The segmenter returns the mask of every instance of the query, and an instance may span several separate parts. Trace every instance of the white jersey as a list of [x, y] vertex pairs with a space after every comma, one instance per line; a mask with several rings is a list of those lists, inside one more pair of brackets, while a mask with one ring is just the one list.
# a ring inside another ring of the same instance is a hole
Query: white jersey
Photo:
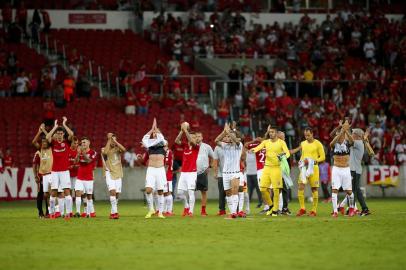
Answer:
[[223, 174], [226, 173], [239, 173], [240, 171], [240, 161], [243, 148], [242, 142], [238, 144], [224, 143], [222, 141], [221, 146], [223, 150], [224, 159], [223, 170]]

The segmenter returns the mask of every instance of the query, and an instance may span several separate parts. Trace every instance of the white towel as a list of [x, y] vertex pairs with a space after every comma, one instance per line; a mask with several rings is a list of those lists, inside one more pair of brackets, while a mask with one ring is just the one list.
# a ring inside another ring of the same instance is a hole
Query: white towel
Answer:
[[312, 175], [313, 175], [314, 171], [314, 163], [315, 163], [313, 159], [307, 158], [308, 164], [307, 166], [306, 177], [308, 177]]

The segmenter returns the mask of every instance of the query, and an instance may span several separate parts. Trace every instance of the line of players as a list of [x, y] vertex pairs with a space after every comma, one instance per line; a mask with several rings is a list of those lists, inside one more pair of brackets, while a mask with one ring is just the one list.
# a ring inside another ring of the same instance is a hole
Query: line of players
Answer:
[[[312, 190], [313, 206], [309, 216], [317, 216], [319, 177], [318, 164], [326, 160], [322, 144], [314, 138], [311, 128], [306, 128], [304, 132], [305, 140], [296, 148], [289, 151], [284, 140], [284, 134], [273, 127], [269, 126], [265, 136], [243, 145], [240, 134], [234, 127], [226, 124], [224, 130], [216, 139], [217, 160], [221, 161], [216, 167], [222, 166], [222, 181], [231, 218], [247, 216], [243, 209], [249, 212], [249, 205], [246, 184], [245, 165], [247, 152], [256, 153], [259, 187], [265, 203], [264, 211], [267, 215], [290, 214], [287, 205], [287, 189], [293, 186], [287, 161], [290, 155], [301, 150], [298, 199], [301, 207], [296, 216], [306, 215], [304, 200], [304, 187], [308, 182]], [[49, 218], [55, 218], [61, 215], [67, 218], [72, 217], [73, 203], [72, 195], [75, 195], [76, 212], [75, 217], [96, 217], [92, 196], [94, 179], [93, 171], [96, 165], [97, 153], [90, 148], [90, 139], [85, 137], [81, 138], [80, 143], [66, 124], [67, 120], [65, 116], [60, 127], [56, 121], [51, 131], [47, 132], [42, 124], [32, 143], [38, 148], [34, 160], [34, 168], [39, 186], [38, 206], [40, 218], [44, 216], [42, 209], [42, 196], [49, 197]], [[138, 155], [139, 161], [147, 166], [145, 192], [149, 210], [145, 218], [150, 218], [155, 214], [160, 218], [173, 215], [172, 183], [168, 180], [172, 179], [173, 158], [167, 142], [158, 128], [155, 118], [151, 130], [143, 137], [142, 143], [148, 152], [142, 156]], [[369, 152], [368, 134], [362, 134], [362, 130], [356, 129], [350, 134], [350, 124], [346, 121], [335, 128], [336, 135], [329, 145], [333, 149], [334, 164], [332, 173], [333, 205], [333, 216], [337, 216], [338, 209], [337, 194], [340, 187], [346, 191], [347, 197], [340, 206], [344, 206], [347, 200], [349, 204], [349, 216], [355, 215], [355, 202], [352, 190], [354, 179], [358, 181], [356, 195], [362, 206], [362, 214], [367, 215], [369, 211], [359, 191], [360, 165], [365, 143]], [[183, 200], [184, 206], [183, 216], [193, 216], [196, 183], [202, 192], [202, 215], [207, 215], [205, 210], [207, 185], [208, 157], [214, 158], [213, 150], [206, 144], [202, 143], [201, 134], [189, 132], [189, 126], [186, 122], [181, 124], [181, 130], [174, 143], [181, 144], [183, 135], [187, 141], [183, 148], [183, 161], [178, 186], [178, 196]], [[120, 144], [114, 134], [108, 133], [106, 146], [101, 149], [104, 175], [110, 195], [111, 209], [110, 219], [118, 219], [118, 199], [121, 192], [123, 172], [120, 155], [125, 151], [125, 147]], [[80, 215], [82, 201], [86, 207], [84, 213]], [[206, 146], [205, 154], [201, 155], [202, 146]], [[354, 166], [352, 181], [350, 163]], [[358, 150], [357, 157], [350, 156]], [[37, 143], [43, 134], [41, 144]], [[278, 202], [282, 196], [283, 204]], [[206, 160], [197, 160], [203, 156]]]

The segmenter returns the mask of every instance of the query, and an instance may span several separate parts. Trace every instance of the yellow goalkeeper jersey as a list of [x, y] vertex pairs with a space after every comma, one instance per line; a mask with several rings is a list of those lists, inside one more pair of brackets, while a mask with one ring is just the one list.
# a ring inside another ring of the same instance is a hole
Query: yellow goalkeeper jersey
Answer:
[[274, 142], [273, 142], [269, 139], [262, 141], [258, 146], [252, 149], [252, 151], [256, 153], [257, 152], [265, 148], [266, 152], [265, 166], [279, 166], [280, 164], [278, 157], [279, 154], [285, 153], [287, 158], [289, 158], [290, 154], [287, 146], [284, 140], [278, 139]]
[[316, 161], [319, 163], [325, 160], [325, 154], [323, 146], [319, 140], [315, 139], [310, 143], [306, 140], [301, 142], [301, 156], [300, 160], [302, 160], [306, 158], [310, 158]]

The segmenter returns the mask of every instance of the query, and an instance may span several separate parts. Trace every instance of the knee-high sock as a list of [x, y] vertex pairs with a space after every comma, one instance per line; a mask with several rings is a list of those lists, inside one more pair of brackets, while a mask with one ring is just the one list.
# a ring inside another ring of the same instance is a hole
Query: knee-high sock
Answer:
[[318, 194], [318, 190], [314, 191], [312, 193], [313, 202], [312, 207], [312, 211], [317, 212], [318, 202], [319, 197]]
[[189, 208], [189, 205], [187, 197], [185, 193], [187, 192], [183, 190], [178, 190], [178, 194], [177, 194], [180, 199], [184, 202], [184, 208]]
[[111, 214], [113, 214], [117, 213], [117, 201], [116, 196], [110, 196], [111, 210]]
[[79, 213], [80, 215], [81, 211], [81, 204], [82, 198], [79, 196], [77, 196], [75, 200], [76, 208], [76, 213]]
[[273, 206], [273, 210], [271, 211], [276, 212], [277, 212], [279, 208], [279, 193], [280, 189], [276, 188], [274, 188], [273, 191], [274, 194], [273, 199], [274, 204]]
[[281, 190], [279, 190], [279, 199], [278, 210], [281, 211], [283, 207], [283, 196]]
[[65, 198], [58, 198], [59, 210], [62, 216], [63, 215], [65, 214]]
[[173, 198], [171, 194], [165, 197], [166, 211], [167, 212], [168, 212], [172, 213], [173, 209]]
[[232, 214], [236, 214], [237, 212], [238, 205], [239, 201], [239, 196], [237, 195], [233, 195], [231, 196], [232, 200], [232, 204], [233, 210]]
[[244, 203], [244, 192], [239, 192], [238, 195], [239, 202], [238, 203], [238, 211], [244, 211], [244, 207], [243, 209]]
[[349, 199], [347, 193], [345, 197], [339, 205], [340, 208], [344, 208], [343, 207], [347, 206], [348, 200]]
[[188, 190], [189, 200], [189, 212], [193, 214], [194, 207], [195, 203], [195, 191], [193, 190]]
[[248, 214], [250, 211], [250, 205], [249, 196], [248, 192], [244, 192], [244, 200], [245, 210]]
[[37, 200], [36, 198], [37, 206], [37, 207], [39, 215], [43, 215], [42, 201], [43, 201], [44, 194], [42, 190], [40, 190], [37, 194]]
[[147, 192], [146, 197], [147, 203], [149, 210], [150, 211], [154, 211], [153, 201], [153, 197], [152, 193], [150, 193], [148, 194]]
[[45, 199], [46, 215], [50, 214], [49, 213], [49, 209], [48, 198], [47, 197], [43, 198]]
[[93, 201], [92, 199], [88, 199], [87, 202], [87, 207], [86, 211], [87, 215], [90, 215], [92, 213], [93, 207]]
[[233, 212], [233, 203], [232, 196], [227, 196], [226, 199], [229, 210], [232, 215]]
[[163, 214], [164, 206], [164, 197], [161, 193], [161, 195], [158, 195], [158, 210], [160, 214]]
[[332, 200], [333, 212], [337, 212], [337, 202], [338, 198], [337, 193], [332, 193]]
[[95, 213], [94, 202], [93, 198], [92, 200], [91, 207], [90, 211], [91, 209], [91, 213]]
[[50, 196], [50, 214], [54, 214], [55, 212], [56, 197], [52, 196]]
[[159, 209], [158, 195], [159, 194], [155, 193], [153, 195], [154, 209], [157, 210]]
[[348, 196], [349, 198], [349, 206], [350, 208], [354, 208], [354, 204], [355, 202], [354, 197], [354, 193], [350, 193], [352, 194]]
[[300, 190], [299, 188], [298, 193], [298, 198], [300, 206], [301, 209], [305, 209], [304, 194], [304, 190]]
[[65, 201], [66, 209], [67, 214], [71, 214], [72, 213], [73, 203], [72, 197], [73, 196], [69, 195], [65, 197]]
[[270, 206], [274, 203], [272, 203], [272, 198], [271, 200], [269, 189], [263, 189], [265, 190], [261, 190], [261, 192], [262, 198], [266, 205]]

